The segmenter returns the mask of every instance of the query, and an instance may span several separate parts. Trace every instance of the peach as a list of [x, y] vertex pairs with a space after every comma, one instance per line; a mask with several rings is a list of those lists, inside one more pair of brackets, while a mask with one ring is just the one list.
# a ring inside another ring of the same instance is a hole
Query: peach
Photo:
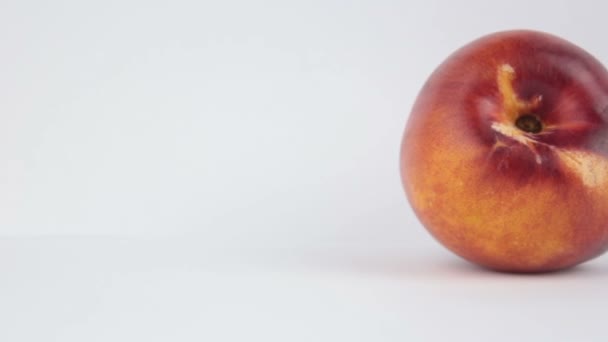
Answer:
[[563, 269], [596, 257], [608, 249], [608, 71], [589, 53], [567, 41], [547, 33], [519, 30], [490, 34], [472, 42], [453, 53], [431, 75], [419, 93], [408, 120], [401, 145], [401, 177], [407, 197], [418, 218], [436, 239], [454, 253], [474, 263], [497, 270], [515, 272], [539, 272]]

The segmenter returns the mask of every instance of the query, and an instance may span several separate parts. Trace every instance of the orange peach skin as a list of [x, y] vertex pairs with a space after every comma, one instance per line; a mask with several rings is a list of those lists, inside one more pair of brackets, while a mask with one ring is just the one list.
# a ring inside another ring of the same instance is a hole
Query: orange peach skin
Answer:
[[[515, 272], [542, 272], [566, 268], [590, 259], [604, 252], [608, 246], [608, 78], [607, 70], [592, 56], [573, 44], [549, 34], [531, 31], [506, 31], [483, 37], [458, 50], [434, 71], [419, 94], [407, 123], [401, 147], [401, 175], [406, 194], [417, 216], [434, 237], [453, 252], [470, 261], [492, 269]], [[528, 114], [538, 119], [540, 132], [524, 131], [516, 125], [516, 119]]]

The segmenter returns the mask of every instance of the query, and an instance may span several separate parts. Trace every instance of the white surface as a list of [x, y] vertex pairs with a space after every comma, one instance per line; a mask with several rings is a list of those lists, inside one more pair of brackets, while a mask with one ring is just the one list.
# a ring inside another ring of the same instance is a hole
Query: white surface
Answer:
[[178, 240], [143, 240], [108, 238], [48, 238], [44, 239], [7, 239], [0, 241], [0, 341], [303, 341], [605, 341], [605, 285], [608, 278], [608, 263], [593, 262], [569, 272], [531, 276], [503, 274], [484, 271], [446, 255], [425, 252], [392, 244], [346, 243], [313, 248], [221, 250], [203, 247], [201, 242]]
[[398, 154], [401, 135], [411, 104], [427, 76], [451, 51], [484, 34], [503, 29], [528, 28], [552, 32], [574, 42], [608, 62], [608, 46], [604, 40], [606, 4], [588, 1], [320, 1], [148, 1], [4, 0], [0, 2], [0, 232], [0, 335], [0, 341], [507, 341], [604, 341], [607, 257], [566, 273], [538, 276], [512, 276], [482, 271], [457, 260], [430, 239], [405, 202], [398, 175]]

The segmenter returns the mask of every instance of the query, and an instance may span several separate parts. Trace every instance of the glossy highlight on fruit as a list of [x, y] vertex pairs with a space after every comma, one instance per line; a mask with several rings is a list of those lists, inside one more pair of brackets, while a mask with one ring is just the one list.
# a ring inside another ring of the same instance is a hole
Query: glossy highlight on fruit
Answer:
[[596, 257], [608, 249], [608, 71], [590, 54], [568, 41], [546, 33], [521, 30], [494, 33], [474, 41], [456, 51], [434, 71], [420, 92], [408, 120], [401, 146], [401, 175], [406, 195], [418, 218], [436, 239], [453, 252], [470, 261], [492, 269], [514, 272], [541, 272], [563, 269]]

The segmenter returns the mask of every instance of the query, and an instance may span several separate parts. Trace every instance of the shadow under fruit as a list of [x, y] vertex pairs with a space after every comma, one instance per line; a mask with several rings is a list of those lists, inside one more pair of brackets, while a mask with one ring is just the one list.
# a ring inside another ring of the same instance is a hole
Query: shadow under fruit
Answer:
[[608, 71], [589, 53], [569, 42], [549, 34], [532, 31], [506, 31], [485, 36], [457, 50], [434, 71], [418, 95], [407, 123], [401, 147], [401, 175], [406, 194], [417, 216], [434, 237], [453, 252], [470, 261], [497, 270], [519, 272], [541, 272], [563, 269], [588, 260], [604, 252], [608, 246]]

